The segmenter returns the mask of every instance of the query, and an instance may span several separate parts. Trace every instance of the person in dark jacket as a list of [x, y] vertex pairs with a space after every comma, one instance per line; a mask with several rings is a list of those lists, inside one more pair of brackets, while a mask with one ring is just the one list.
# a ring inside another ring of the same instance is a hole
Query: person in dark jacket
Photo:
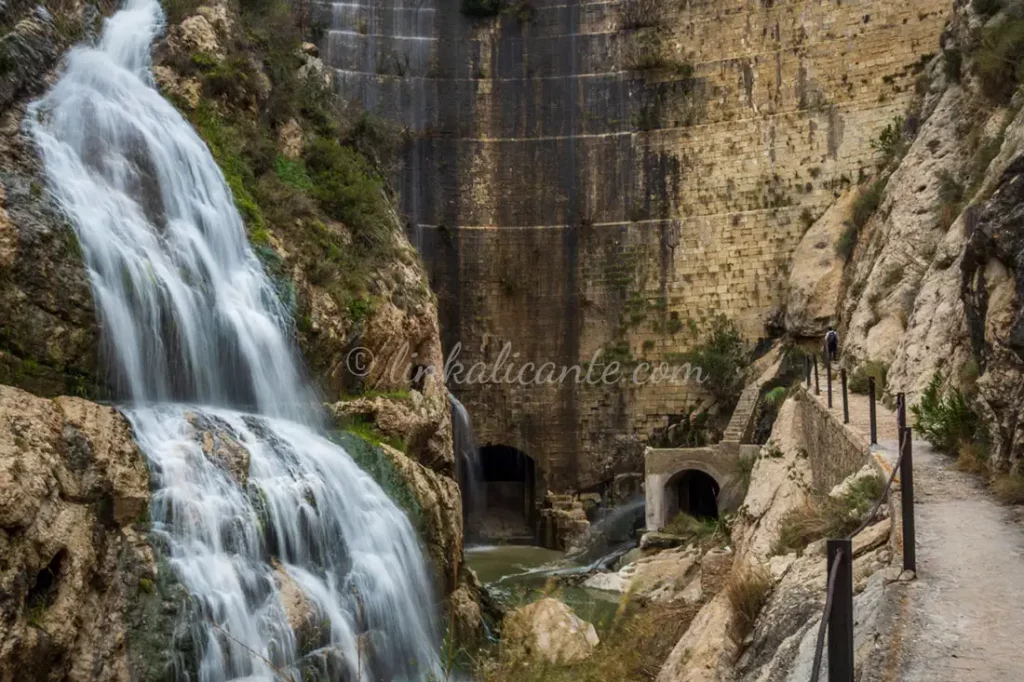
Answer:
[[838, 356], [838, 351], [839, 337], [837, 332], [830, 326], [825, 336], [825, 344], [829, 362], [834, 361]]

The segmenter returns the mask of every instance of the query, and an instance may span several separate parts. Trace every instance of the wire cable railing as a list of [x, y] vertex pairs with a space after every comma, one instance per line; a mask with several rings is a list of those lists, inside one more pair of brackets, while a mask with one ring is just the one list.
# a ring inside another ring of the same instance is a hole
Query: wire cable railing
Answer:
[[[875, 520], [882, 505], [888, 497], [897, 474], [901, 473], [901, 492], [903, 507], [904, 570], [915, 570], [912, 476], [911, 461], [912, 431], [906, 425], [906, 397], [902, 393], [897, 396], [898, 452], [897, 459], [882, 491], [872, 508], [855, 530], [839, 540], [829, 540], [828, 573], [825, 603], [817, 635], [810, 682], [818, 682], [828, 632], [830, 645], [829, 682], [853, 680], [852, 588], [852, 541]], [[875, 419], [874, 390], [870, 390], [870, 415], [871, 443], [875, 443], [876, 426]], [[842, 581], [846, 593], [842, 595], [845, 606], [843, 615], [834, 613], [836, 594]], [[844, 423], [848, 423], [846, 384], [844, 375], [843, 387]], [[810, 384], [810, 367], [807, 366], [807, 383]], [[837, 644], [838, 652], [833, 650], [833, 638]], [[842, 661], [833, 662], [834, 654]], [[841, 627], [841, 633], [831, 631]], [[831, 381], [827, 390], [831, 394]], [[842, 573], [846, 581], [839, 580]]]

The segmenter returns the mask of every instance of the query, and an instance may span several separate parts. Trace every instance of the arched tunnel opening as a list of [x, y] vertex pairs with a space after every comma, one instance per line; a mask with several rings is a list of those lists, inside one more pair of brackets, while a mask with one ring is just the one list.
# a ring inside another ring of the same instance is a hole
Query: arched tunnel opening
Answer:
[[536, 505], [535, 479], [536, 473], [534, 459], [514, 447], [503, 445], [487, 445], [480, 448], [482, 475], [485, 487], [485, 506], [480, 519], [476, 521], [475, 535], [485, 541], [512, 543], [531, 543], [535, 541], [536, 533], [535, 513]]
[[710, 475], [700, 470], [686, 470], [671, 484], [674, 488], [673, 492], [676, 502], [676, 509], [697, 518], [718, 518], [718, 497], [720, 490], [719, 483]]

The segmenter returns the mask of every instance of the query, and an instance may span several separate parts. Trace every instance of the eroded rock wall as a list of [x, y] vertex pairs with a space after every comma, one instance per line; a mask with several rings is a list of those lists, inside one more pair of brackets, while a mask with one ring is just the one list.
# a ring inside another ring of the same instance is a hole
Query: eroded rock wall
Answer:
[[173, 613], [183, 605], [159, 592], [156, 561], [148, 540], [149, 476], [143, 456], [135, 444], [129, 424], [116, 410], [75, 398], [43, 399], [11, 387], [0, 386], [0, 553], [4, 558], [0, 573], [0, 676], [5, 681], [157, 680], [167, 674], [172, 638]]

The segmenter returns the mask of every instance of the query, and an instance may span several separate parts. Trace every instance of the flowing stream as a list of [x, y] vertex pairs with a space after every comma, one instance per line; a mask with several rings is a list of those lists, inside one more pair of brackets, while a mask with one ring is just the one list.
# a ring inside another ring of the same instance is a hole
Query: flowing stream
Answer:
[[204, 682], [294, 680], [439, 680], [439, 639], [430, 577], [414, 531], [406, 516], [340, 446], [327, 439], [317, 427], [320, 418], [291, 344], [289, 315], [250, 247], [229, 190], [210, 152], [185, 119], [154, 89], [149, 71], [151, 44], [165, 24], [157, 0], [130, 0], [106, 24], [98, 46], [73, 49], [58, 84], [31, 108], [26, 124], [41, 149], [51, 190], [72, 220], [88, 267], [109, 358], [111, 379], [154, 473], [153, 526], [195, 608], [190, 629], [194, 661], [183, 663], [176, 677]]

